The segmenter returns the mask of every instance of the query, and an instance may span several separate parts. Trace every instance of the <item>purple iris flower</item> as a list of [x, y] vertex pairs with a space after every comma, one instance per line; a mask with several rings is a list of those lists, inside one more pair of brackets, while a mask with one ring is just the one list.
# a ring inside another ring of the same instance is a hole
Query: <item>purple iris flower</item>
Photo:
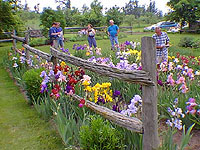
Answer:
[[42, 84], [41, 87], [41, 88], [40, 92], [43, 93], [46, 91], [47, 91], [47, 85], [46, 84]]
[[44, 71], [42, 71], [40, 75], [40, 77], [44, 78], [46, 76], [46, 72]]
[[117, 111], [117, 105], [113, 105], [112, 108], [113, 111]]
[[74, 48], [78, 45], [76, 44], [74, 44], [72, 49], [76, 49]]
[[139, 66], [137, 70], [142, 70], [142, 66]]
[[54, 71], [52, 70], [50, 70], [48, 75], [49, 77], [53, 77], [54, 75]]
[[130, 45], [130, 41], [125, 41], [124, 44], [126, 45]]
[[66, 90], [67, 93], [71, 92], [69, 91], [73, 89], [72, 88], [70, 85], [67, 85], [65, 90]]
[[108, 65], [110, 66], [108, 67], [115, 68], [115, 64], [114, 66], [113, 62], [110, 62]]
[[157, 83], [161, 86], [163, 86], [163, 84], [161, 80], [158, 80]]
[[97, 104], [101, 103], [105, 104], [105, 99], [101, 97], [98, 97], [98, 99]]
[[80, 50], [81, 49], [80, 45], [79, 47], [76, 47], [76, 50]]
[[103, 62], [107, 62], [111, 59], [108, 58], [105, 58], [101, 61]]
[[115, 98], [116, 97], [119, 96], [121, 94], [119, 90], [115, 90], [113, 94]]
[[95, 59], [95, 56], [93, 56], [87, 60], [92, 61]]

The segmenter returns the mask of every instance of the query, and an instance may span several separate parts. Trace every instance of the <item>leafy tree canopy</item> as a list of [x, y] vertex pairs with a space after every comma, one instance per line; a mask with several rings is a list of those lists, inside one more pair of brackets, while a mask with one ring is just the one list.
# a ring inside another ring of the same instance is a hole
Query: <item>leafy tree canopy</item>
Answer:
[[13, 13], [11, 4], [9, 2], [0, 0], [0, 15], [1, 13], [0, 18], [1, 25], [0, 28], [0, 33], [4, 31], [12, 31], [13, 29], [17, 29], [19, 24], [19, 18]]
[[53, 10], [50, 8], [44, 8], [44, 9], [40, 17], [41, 21], [41, 25], [43, 28], [44, 35], [48, 36], [47, 35], [48, 31], [50, 27], [51, 27], [53, 22], [60, 22], [60, 26], [64, 29], [64, 28], [66, 24], [65, 16], [62, 10]]
[[172, 10], [168, 15], [167, 17], [171, 20], [178, 21], [176, 22], [181, 22], [182, 24], [186, 21], [190, 24], [195, 22], [196, 21], [200, 19], [200, 1], [198, 0], [170, 0], [167, 4]]
[[114, 20], [115, 24], [120, 25], [123, 21], [123, 19], [124, 13], [121, 12], [121, 8], [115, 5], [115, 6], [111, 8], [106, 12], [107, 23], [109, 26], [109, 20]]

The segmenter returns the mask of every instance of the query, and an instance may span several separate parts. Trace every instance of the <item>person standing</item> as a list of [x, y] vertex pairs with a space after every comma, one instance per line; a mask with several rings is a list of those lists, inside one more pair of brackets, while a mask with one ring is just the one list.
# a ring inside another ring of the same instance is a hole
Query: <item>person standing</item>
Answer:
[[58, 46], [59, 46], [64, 49], [64, 41], [63, 30], [61, 26], [60, 28], [60, 22], [57, 22], [57, 26], [56, 26], [58, 34], [60, 31], [60, 34], [58, 36]]
[[55, 21], [54, 23], [53, 21], [52, 26], [49, 30], [50, 43], [52, 47], [57, 48], [58, 48], [58, 36], [60, 33], [61, 32], [57, 32], [57, 28], [55, 27], [57, 27], [57, 23]]
[[108, 34], [110, 38], [111, 45], [111, 49], [114, 50], [115, 49], [114, 44], [114, 43], [118, 45], [119, 45], [118, 41], [119, 27], [116, 25], [115, 25], [113, 20], [110, 20], [109, 22], [110, 26], [108, 28]]
[[160, 27], [156, 27], [155, 30], [155, 34], [151, 37], [154, 38], [156, 41], [156, 55], [157, 59], [156, 57], [157, 64], [159, 64], [163, 61], [166, 61], [167, 63], [168, 59], [168, 52], [169, 42], [169, 38], [166, 32], [162, 32]]
[[88, 24], [88, 30], [87, 28], [86, 32], [88, 36], [88, 40], [89, 46], [91, 49], [93, 45], [94, 46], [95, 50], [97, 46], [95, 38], [95, 34], [96, 34], [95, 30], [94, 30], [92, 25], [90, 24]]

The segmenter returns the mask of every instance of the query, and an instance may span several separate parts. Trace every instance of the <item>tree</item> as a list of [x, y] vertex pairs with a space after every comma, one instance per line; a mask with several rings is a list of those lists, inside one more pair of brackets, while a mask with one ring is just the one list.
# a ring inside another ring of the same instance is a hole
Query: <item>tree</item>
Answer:
[[128, 24], [129, 26], [133, 26], [133, 24], [136, 20], [134, 15], [126, 15], [124, 19], [124, 22]]
[[71, 9], [71, 0], [55, 0], [56, 3], [59, 3], [59, 8], [66, 8]]
[[0, 33], [2, 33], [4, 31], [12, 31], [14, 29], [18, 29], [20, 19], [19, 21], [19, 19], [12, 11], [12, 7], [10, 3], [5, 1], [0, 0], [0, 15], [1, 13], [0, 18], [1, 25], [0, 28]]
[[9, 3], [14, 11], [17, 11], [18, 9], [22, 9], [21, 1], [19, 0], [4, 0], [4, 1]]
[[189, 25], [190, 25], [200, 19], [200, 1], [198, 0], [171, 0], [166, 4], [172, 9], [168, 16], [166, 17], [173, 21], [180, 22], [181, 22], [181, 25], [183, 25], [185, 21], [189, 23]]
[[78, 8], [72, 7], [72, 9], [65, 9], [65, 14], [66, 26], [81, 25], [82, 23], [81, 22], [82, 17], [83, 19], [83, 15], [81, 15], [80, 10], [79, 12]]
[[102, 12], [103, 8], [103, 4], [102, 6], [100, 1], [99, 3], [98, 0], [94, 0], [91, 4], [91, 6], [90, 4], [91, 9], [89, 13], [90, 14], [87, 14], [89, 18], [84, 18], [88, 20], [88, 23], [92, 24], [94, 26], [100, 26], [105, 23], [105, 20]]
[[84, 14], [88, 12], [89, 12], [89, 8], [85, 3], [82, 7], [82, 11], [81, 9], [82, 14]]
[[149, 12], [153, 13], [154, 14], [158, 13], [157, 12], [157, 8], [155, 6], [155, 1], [152, 1], [150, 0], [150, 2], [149, 6], [148, 6], [146, 11]]
[[116, 6], [114, 6], [111, 8], [106, 12], [107, 24], [109, 24], [109, 20], [114, 20], [115, 24], [120, 25], [122, 23], [123, 19], [123, 13], [121, 12], [121, 8], [115, 5]]
[[53, 10], [50, 8], [44, 8], [44, 9], [40, 17], [42, 28], [43, 26], [43, 32], [45, 36], [49, 35], [47, 34], [50, 27], [51, 27], [53, 22], [60, 22], [60, 26], [64, 29], [65, 25], [66, 27], [66, 22], [64, 14], [62, 10]]
[[127, 15], [133, 15], [136, 17], [134, 18], [139, 18], [140, 16], [144, 14], [145, 10], [145, 7], [143, 6], [139, 6], [138, 2], [139, 4], [139, 1], [137, 0], [130, 0], [128, 4], [126, 4], [124, 8], [123, 9], [123, 10], [126, 16]]

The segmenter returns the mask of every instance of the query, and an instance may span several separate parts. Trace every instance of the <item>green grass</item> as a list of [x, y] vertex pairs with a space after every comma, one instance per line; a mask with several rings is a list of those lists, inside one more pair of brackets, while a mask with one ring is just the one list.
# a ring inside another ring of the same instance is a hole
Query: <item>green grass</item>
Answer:
[[[15, 84], [1, 64], [0, 67], [0, 125], [0, 150], [20, 150], [24, 149], [31, 150], [59, 150], [64, 149], [61, 139], [54, 128], [50, 122], [46, 122], [39, 117], [35, 109], [28, 105], [24, 97], [21, 93], [19, 89]], [[5, 44], [0, 44], [0, 62], [2, 62], [2, 58], [6, 55], [6, 50], [10, 48], [11, 44], [7, 44], [3, 43]]]
[[[199, 34], [180, 34], [176, 33], [178, 34], [168, 34], [168, 35], [170, 39], [170, 44], [172, 45], [169, 49], [169, 55], [174, 55], [178, 52], [183, 55], [189, 55], [200, 56], [200, 48], [195, 49], [193, 48], [187, 48], [179, 47], [178, 44], [180, 42], [181, 38], [188, 36], [188, 37], [192, 37], [195, 39], [200, 39], [199, 36]], [[107, 38], [107, 40], [97, 40], [97, 46], [103, 49], [102, 50], [103, 56], [105, 53], [107, 57], [109, 54], [113, 54], [115, 52], [110, 51], [110, 42]], [[141, 38], [145, 36], [151, 36], [155, 33], [146, 33], [144, 32], [143, 34], [139, 34], [127, 35], [127, 37], [125, 38], [119, 39], [120, 44], [121, 43], [127, 40], [130, 41], [132, 41], [141, 42]], [[86, 41], [81, 41], [77, 42], [65, 42], [65, 48], [69, 48], [69, 49], [73, 54], [73, 52], [72, 48], [74, 44], [88, 44], [88, 42]], [[41, 46], [39, 47], [35, 47], [49, 53], [49, 46]], [[72, 36], [70, 35], [65, 35], [68, 36]]]

